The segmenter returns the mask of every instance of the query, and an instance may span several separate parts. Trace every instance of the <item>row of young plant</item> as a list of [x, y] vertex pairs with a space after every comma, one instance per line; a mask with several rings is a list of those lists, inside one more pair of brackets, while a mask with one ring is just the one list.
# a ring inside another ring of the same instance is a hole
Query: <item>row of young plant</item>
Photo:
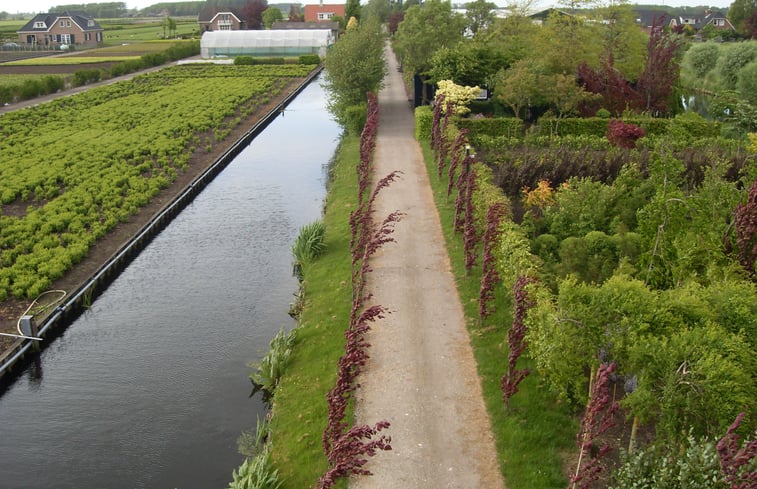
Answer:
[[[360, 161], [356, 167], [358, 180], [356, 207], [349, 215], [351, 270], [351, 303], [348, 326], [344, 332], [345, 341], [343, 355], [338, 359], [335, 383], [326, 395], [327, 405], [327, 423], [321, 438], [322, 452], [327, 462], [326, 469], [315, 484], [318, 489], [332, 488], [339, 480], [354, 474], [371, 475], [363, 466], [378, 450], [390, 450], [391, 437], [380, 433], [391, 424], [383, 419], [372, 426], [362, 425], [353, 426], [351, 422], [357, 379], [368, 358], [368, 344], [364, 338], [372, 323], [382, 318], [386, 311], [384, 307], [378, 304], [368, 305], [371, 296], [365, 289], [367, 275], [370, 271], [368, 260], [385, 244], [393, 241], [392, 232], [401, 215], [397, 211], [376, 222], [374, 203], [378, 193], [397, 178], [396, 172], [385, 176], [372, 188], [374, 173], [372, 166], [378, 120], [378, 100], [373, 94], [368, 95], [366, 124], [360, 138]], [[254, 458], [248, 458], [234, 474], [230, 489], [247, 488], [280, 488], [289, 481], [279, 480], [279, 473], [271, 456], [271, 445], [276, 449], [278, 440], [275, 436], [267, 440], [270, 444], [260, 443], [270, 432], [266, 424], [258, 428], [259, 436], [254, 437], [253, 450], [247, 452]], [[282, 330], [272, 341], [270, 351], [259, 363], [251, 375], [254, 385], [263, 387], [274, 406], [272, 417], [276, 423], [275, 408], [278, 397], [276, 389], [288, 364], [291, 351], [298, 338], [299, 327], [286, 335]], [[302, 283], [297, 301], [302, 303], [307, 273], [326, 249], [323, 243], [325, 229], [320, 223], [303, 227], [293, 247], [294, 271]]]
[[303, 77], [313, 66], [220, 67], [178, 66], [23, 110], [2, 115], [0, 151], [3, 155], [0, 227], [0, 298], [36, 296], [73, 265], [82, 259], [95, 241], [143, 207], [185, 169], [196, 152], [209, 152], [249, 115], [276, 95], [295, 77]]
[[[486, 319], [497, 282], [513, 289], [514, 319], [508, 334], [509, 361], [501, 382], [505, 406], [529, 371], [518, 367], [519, 356], [525, 352], [536, 365], [536, 372], [555, 394], [577, 408], [587, 406], [578, 439], [579, 452], [569, 478], [572, 487], [721, 487], [746, 487], [755, 480], [756, 426], [753, 401], [757, 396], [755, 353], [757, 333], [754, 270], [757, 221], [757, 166], [752, 158], [736, 171], [737, 179], [724, 178], [733, 162], [717, 158], [708, 160], [698, 181], [686, 180], [684, 164], [662, 144], [649, 157], [647, 168], [641, 168], [637, 158], [625, 158], [616, 176], [609, 176], [605, 182], [573, 176], [556, 188], [546, 180], [508, 197], [521, 201], [525, 213], [516, 224], [506, 203], [495, 202], [476, 212], [476, 193], [487, 173], [486, 166], [473, 164], [460, 150], [467, 141], [467, 130], [456, 131], [443, 114], [444, 100], [437, 100], [430, 136], [439, 176], [447, 173], [449, 194], [457, 187], [454, 227], [461, 236], [466, 269], [471, 270], [481, 258], [480, 320]], [[604, 455], [622, 439], [629, 456], [611, 476]], [[631, 423], [630, 431], [622, 426], [609, 436], [606, 432], [619, 419], [617, 400]], [[696, 458], [722, 436], [715, 459]], [[496, 166], [527, 166], [514, 158], [497, 161]], [[637, 434], [641, 426], [656, 435], [642, 441]], [[739, 435], [753, 438], [741, 446]]]
[[[200, 53], [200, 46], [199, 41], [190, 41], [176, 44], [162, 52], [145, 54], [138, 59], [132, 59], [119, 62], [107, 68], [94, 68], [78, 70], [70, 81], [71, 86], [76, 87], [149, 68], [162, 65], [170, 62], [196, 55]], [[17, 84], [0, 84], [0, 104], [14, 103], [61, 91], [66, 88], [67, 81], [63, 76], [50, 75], [35, 79], [25, 80]]]

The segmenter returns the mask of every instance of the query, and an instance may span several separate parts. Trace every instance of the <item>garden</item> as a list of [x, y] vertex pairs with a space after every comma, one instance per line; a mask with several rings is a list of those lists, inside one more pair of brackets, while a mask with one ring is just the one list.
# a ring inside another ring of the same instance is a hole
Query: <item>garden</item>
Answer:
[[[757, 142], [752, 83], [757, 50], [754, 40], [729, 44], [697, 43], [657, 24], [647, 33], [637, 26], [627, 5], [608, 5], [595, 11], [595, 22], [556, 13], [539, 27], [521, 14], [497, 20], [486, 1], [474, 2], [476, 15], [460, 16], [446, 2], [432, 1], [387, 13], [392, 40], [410, 91], [420, 78], [420, 99], [433, 104], [416, 108], [416, 136], [422, 147], [458, 283], [506, 484], [512, 488], [752, 488], [757, 474], [756, 349], [757, 311], [755, 271], [757, 214]], [[333, 200], [326, 213], [326, 253], [304, 272], [319, 284], [332, 284], [322, 291], [306, 279], [304, 308], [293, 360], [273, 403], [273, 461], [284, 487], [303, 487], [340, 462], [319, 456], [318, 436], [332, 407], [322, 396], [334, 375], [319, 367], [317, 384], [304, 373], [303, 365], [321, 364], [310, 355], [327, 352], [331, 360], [339, 356], [330, 340], [332, 317], [347, 317], [336, 296], [349, 301], [348, 270], [330, 277], [335, 253], [347, 253], [333, 235], [350, 236], [345, 224], [334, 220]], [[365, 123], [366, 92], [375, 90], [383, 70], [363, 56], [375, 34], [363, 24], [336, 46], [339, 56], [327, 57], [332, 111], [347, 130], [342, 156], [358, 162], [357, 136]], [[349, 449], [362, 458], [371, 443], [352, 440]], [[341, 166], [334, 175], [336, 189], [346, 187]], [[490, 96], [486, 101], [474, 101], [483, 87]]]

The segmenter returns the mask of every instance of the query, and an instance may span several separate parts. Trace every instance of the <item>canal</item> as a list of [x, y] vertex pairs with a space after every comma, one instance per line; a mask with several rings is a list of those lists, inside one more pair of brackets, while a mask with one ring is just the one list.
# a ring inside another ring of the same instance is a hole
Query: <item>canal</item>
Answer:
[[225, 488], [243, 457], [237, 453], [236, 439], [243, 430], [254, 430], [257, 417], [266, 410], [258, 394], [252, 397], [247, 364], [265, 354], [269, 341], [281, 327], [290, 328], [294, 325], [286, 312], [298, 285], [292, 274], [290, 247], [301, 226], [320, 217], [329, 163], [335, 151], [341, 129], [326, 112], [326, 96], [317, 78], [190, 204], [169, 224], [86, 311], [42, 352], [38, 364], [27, 369], [0, 398], [0, 487], [7, 489], [92, 488]]

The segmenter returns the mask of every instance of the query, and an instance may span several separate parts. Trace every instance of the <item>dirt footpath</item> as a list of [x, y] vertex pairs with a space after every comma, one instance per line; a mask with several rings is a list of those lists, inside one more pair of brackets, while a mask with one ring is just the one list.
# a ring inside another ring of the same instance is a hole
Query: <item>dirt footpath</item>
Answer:
[[483, 401], [479, 379], [448, 257], [420, 148], [413, 136], [414, 122], [393, 53], [387, 48], [388, 74], [385, 87], [379, 94], [380, 120], [375, 158], [376, 177], [381, 178], [395, 169], [403, 172], [401, 179], [379, 193], [376, 218], [381, 219], [396, 209], [406, 214], [397, 225], [393, 236], [397, 242], [385, 245], [372, 261], [372, 270], [367, 280], [375, 301], [393, 312], [373, 325], [368, 337], [370, 359], [365, 369], [357, 395], [357, 424], [371, 424], [384, 419], [392, 423], [387, 432], [392, 438], [392, 451], [378, 453], [366, 466], [375, 475], [352, 478], [349, 486], [354, 489], [441, 489], [503, 489], [490, 423]]

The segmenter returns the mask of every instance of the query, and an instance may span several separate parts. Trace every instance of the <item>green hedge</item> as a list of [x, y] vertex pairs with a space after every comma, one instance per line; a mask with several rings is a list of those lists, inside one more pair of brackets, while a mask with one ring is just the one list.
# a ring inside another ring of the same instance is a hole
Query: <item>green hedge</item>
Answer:
[[425, 106], [420, 106], [415, 109], [415, 138], [419, 141], [426, 140], [430, 140], [433, 120], [433, 111], [430, 106], [424, 105]]
[[345, 108], [345, 128], [349, 134], [356, 135], [360, 135], [365, 125], [367, 117], [367, 108], [366, 104], [360, 104]]
[[311, 65], [317, 65], [321, 63], [320, 55], [315, 54], [308, 54], [306, 55], [300, 55], [298, 59], [298, 64]]
[[469, 129], [471, 136], [484, 135], [495, 137], [521, 137], [524, 132], [523, 120], [517, 118], [503, 117], [501, 118], [457, 119], [456, 124], [461, 129], [465, 128]]
[[[721, 124], [717, 122], [710, 122], [695, 114], [682, 114], [673, 119], [667, 119], [647, 117], [637, 117], [623, 118], [623, 121], [643, 128], [648, 136], [654, 136], [673, 135], [679, 137], [708, 138], [720, 136], [721, 130]], [[605, 118], [594, 117], [592, 118], [566, 118], [562, 119], [548, 118], [541, 118], [538, 122], [538, 136], [593, 136], [604, 137], [608, 126], [609, 120]]]

